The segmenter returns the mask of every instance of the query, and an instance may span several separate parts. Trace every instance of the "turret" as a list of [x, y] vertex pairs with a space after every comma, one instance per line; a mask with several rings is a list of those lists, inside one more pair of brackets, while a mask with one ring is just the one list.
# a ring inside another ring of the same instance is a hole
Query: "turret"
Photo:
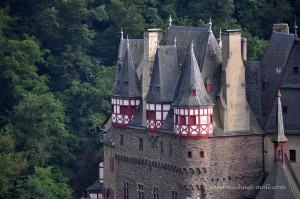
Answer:
[[129, 45], [129, 41], [127, 37], [127, 44], [124, 59], [120, 65], [120, 68], [117, 75], [116, 74], [115, 86], [111, 96], [112, 110], [112, 122], [113, 126], [120, 127], [126, 127], [127, 125], [132, 119], [137, 109], [137, 108], [141, 101], [141, 89], [139, 81], [136, 73], [131, 54]]
[[157, 43], [157, 49], [152, 73], [151, 80], [148, 93], [146, 97], [146, 113], [147, 131], [152, 133], [157, 131], [159, 127], [163, 125], [171, 106], [173, 99], [174, 93], [173, 88], [176, 82], [178, 75], [177, 51], [176, 46], [173, 45], [163, 46], [160, 47]]
[[280, 91], [278, 89], [277, 98], [278, 103], [277, 114], [277, 129], [272, 138], [272, 142], [274, 143], [274, 160], [275, 164], [278, 160], [282, 160], [281, 161], [284, 166], [284, 144], [288, 141], [285, 135], [284, 131], [283, 118], [282, 114], [281, 97]]
[[212, 100], [207, 93], [203, 80], [194, 52], [192, 43], [187, 57], [183, 65], [184, 71], [183, 78], [179, 82], [178, 96], [177, 97], [173, 104], [174, 108], [174, 130], [177, 136], [182, 137], [187, 137], [191, 138], [196, 137], [207, 137], [212, 135], [213, 131], [213, 104]]

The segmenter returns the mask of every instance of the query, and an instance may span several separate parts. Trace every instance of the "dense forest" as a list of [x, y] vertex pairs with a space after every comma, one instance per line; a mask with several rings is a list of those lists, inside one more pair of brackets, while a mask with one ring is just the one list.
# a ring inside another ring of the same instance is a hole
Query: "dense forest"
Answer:
[[219, 29], [240, 28], [248, 41], [249, 58], [253, 60], [260, 59], [271, 33], [273, 22], [288, 22], [292, 32], [295, 19], [300, 19], [300, 2], [293, 0], [49, 0], [1, 0], [0, 5], [0, 149], [0, 198], [32, 198], [47, 199], [78, 198], [85, 189], [97, 179], [97, 164], [102, 158], [101, 144], [99, 140], [102, 133], [101, 126], [110, 113], [109, 94], [113, 84], [114, 71], [121, 28], [131, 38], [141, 38], [146, 28], [167, 28], [169, 15], [173, 16], [173, 25], [182, 25], [207, 27], [208, 19], [212, 18], [214, 34], [218, 37]]

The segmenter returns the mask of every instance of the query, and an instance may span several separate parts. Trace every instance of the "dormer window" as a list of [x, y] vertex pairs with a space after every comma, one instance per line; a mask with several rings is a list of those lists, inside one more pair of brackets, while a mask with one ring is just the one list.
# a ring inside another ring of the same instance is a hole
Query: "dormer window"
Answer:
[[298, 74], [299, 72], [299, 67], [293, 67], [293, 70], [294, 74]]
[[197, 95], [196, 90], [197, 89], [191, 89], [191, 96], [196, 96]]

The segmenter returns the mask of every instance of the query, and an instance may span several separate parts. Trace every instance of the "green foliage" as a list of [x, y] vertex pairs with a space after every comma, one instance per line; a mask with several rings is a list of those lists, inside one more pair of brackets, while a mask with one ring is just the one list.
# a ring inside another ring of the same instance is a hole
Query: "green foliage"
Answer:
[[14, 140], [11, 134], [6, 131], [0, 130], [0, 198], [13, 198], [13, 192], [16, 188], [15, 185], [20, 176], [27, 168], [27, 162], [25, 158], [23, 157], [22, 153], [19, 153], [15, 152], [15, 145]]
[[69, 186], [64, 182], [62, 182], [58, 179], [55, 179], [55, 177], [52, 171], [52, 167], [40, 168], [42, 167], [35, 167], [35, 170], [33, 174], [29, 176], [28, 177], [25, 181], [20, 181], [18, 191], [19, 199], [33, 199], [37, 198], [42, 199], [62, 199], [62, 198], [66, 199], [71, 198], [71, 190]]
[[16, 132], [16, 136], [18, 147], [22, 149], [25, 153], [32, 166], [37, 165], [43, 166], [49, 163], [49, 159], [53, 162], [59, 161], [66, 162], [70, 159], [70, 152], [67, 145], [70, 138], [69, 134], [66, 128], [64, 110], [61, 102], [54, 98], [53, 94], [43, 94], [39, 95], [33, 94], [27, 94], [19, 104], [14, 108], [12, 125], [15, 132]]

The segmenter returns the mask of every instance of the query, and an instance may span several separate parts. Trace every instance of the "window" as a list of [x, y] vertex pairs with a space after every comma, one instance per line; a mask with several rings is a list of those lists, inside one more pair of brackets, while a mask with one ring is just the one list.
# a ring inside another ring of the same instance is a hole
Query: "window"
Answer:
[[160, 145], [160, 154], [163, 155], [164, 153], [163, 142], [161, 140]]
[[294, 74], [298, 74], [299, 72], [299, 68], [297, 67], [293, 67], [293, 70]]
[[153, 199], [159, 199], [159, 191], [158, 187], [153, 187]]
[[262, 90], [265, 90], [266, 88], [266, 82], [264, 81], [262, 81]]
[[143, 185], [142, 184], [138, 184], [138, 199], [144, 199], [144, 192]]
[[143, 151], [143, 138], [139, 138], [139, 151]]
[[148, 120], [155, 120], [156, 119], [156, 115], [155, 111], [152, 111], [148, 110]]
[[286, 114], [287, 114], [288, 108], [287, 110], [287, 106], [283, 106], [282, 109], [283, 113]]
[[120, 135], [120, 146], [123, 146], [124, 144], [124, 139], [123, 135]]
[[129, 113], [129, 106], [120, 105], [120, 113], [123, 115], [128, 115]]
[[187, 154], [188, 158], [192, 158], [192, 152], [191, 151], [187, 151]]
[[204, 158], [204, 151], [202, 149], [200, 152], [200, 158]]
[[196, 96], [197, 94], [195, 89], [191, 89], [191, 94], [190, 92], [191, 96]]
[[178, 196], [177, 191], [172, 191], [171, 196], [172, 196], [171, 199], [178, 199]]
[[189, 125], [196, 125], [196, 116], [190, 116], [189, 121]]
[[110, 172], [113, 172], [114, 170], [114, 157], [110, 157]]
[[289, 151], [290, 153], [290, 162], [296, 162], [296, 150], [291, 150]]
[[173, 154], [173, 150], [172, 143], [169, 143], [169, 155], [172, 156]]
[[123, 199], [129, 199], [129, 198], [128, 191], [129, 193], [128, 188], [128, 183], [129, 182], [125, 181], [123, 183]]
[[182, 125], [186, 125], [186, 116], [180, 116], [180, 124]]

